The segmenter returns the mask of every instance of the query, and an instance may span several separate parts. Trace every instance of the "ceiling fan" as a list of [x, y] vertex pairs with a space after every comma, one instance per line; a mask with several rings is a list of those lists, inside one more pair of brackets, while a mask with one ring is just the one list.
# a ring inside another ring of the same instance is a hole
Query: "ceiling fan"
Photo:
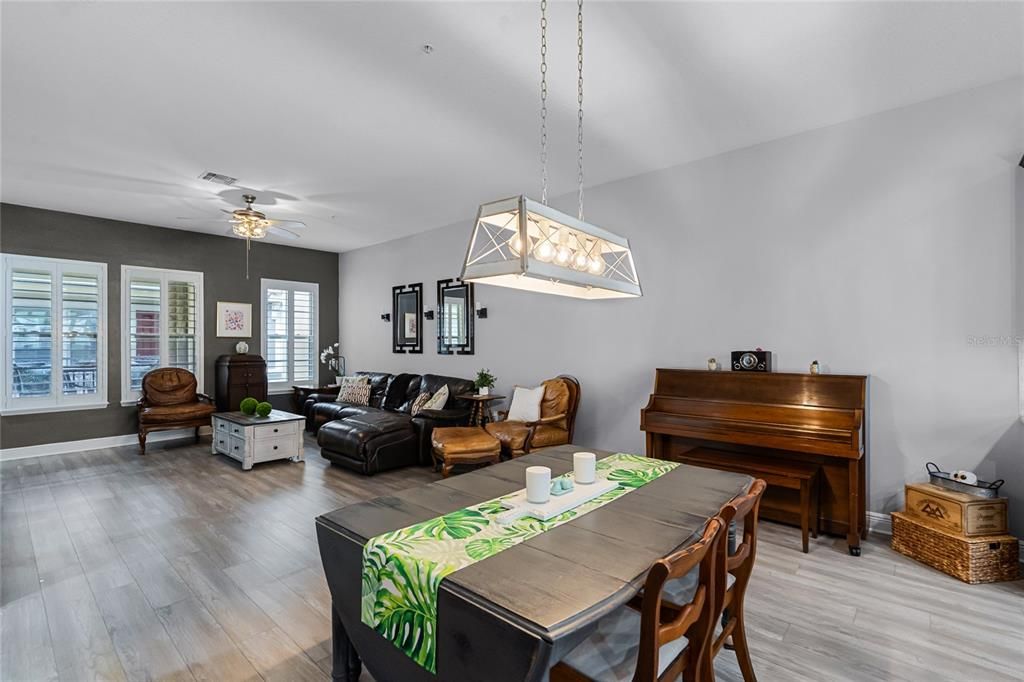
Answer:
[[246, 204], [245, 208], [229, 211], [225, 209], [219, 209], [228, 216], [214, 220], [206, 218], [177, 218], [181, 220], [198, 220], [208, 222], [225, 222], [231, 225], [225, 234], [241, 237], [246, 240], [246, 278], [249, 279], [249, 251], [251, 247], [251, 240], [264, 238], [271, 234], [289, 239], [297, 239], [301, 236], [293, 230], [306, 228], [306, 224], [300, 221], [268, 219], [264, 213], [253, 208], [256, 198], [254, 194], [244, 194], [242, 198]]
[[[229, 211], [225, 209], [220, 209], [227, 217], [212, 221], [230, 223], [231, 227], [225, 234], [238, 236], [248, 240], [265, 238], [269, 234], [280, 236], [290, 239], [296, 239], [301, 236], [293, 230], [305, 228], [306, 224], [300, 221], [269, 219], [264, 213], [253, 208], [256, 198], [254, 194], [246, 194], [242, 196], [247, 207]], [[209, 218], [177, 218], [181, 220], [197, 220], [211, 222]]]

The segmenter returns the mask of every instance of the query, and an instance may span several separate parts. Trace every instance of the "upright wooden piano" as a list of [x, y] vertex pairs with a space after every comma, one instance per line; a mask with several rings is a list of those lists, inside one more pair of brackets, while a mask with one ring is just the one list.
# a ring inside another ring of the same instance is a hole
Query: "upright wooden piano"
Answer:
[[[647, 456], [708, 465], [709, 460], [720, 460], [726, 470], [731, 459], [750, 462], [752, 458], [763, 458], [767, 463], [797, 461], [819, 465], [821, 530], [834, 535], [846, 535], [850, 554], [860, 555], [860, 539], [866, 535], [866, 376], [656, 369], [655, 389], [641, 415], [641, 428], [646, 432]], [[794, 524], [799, 520], [799, 504], [791, 490], [769, 486], [761, 506], [762, 517]]]

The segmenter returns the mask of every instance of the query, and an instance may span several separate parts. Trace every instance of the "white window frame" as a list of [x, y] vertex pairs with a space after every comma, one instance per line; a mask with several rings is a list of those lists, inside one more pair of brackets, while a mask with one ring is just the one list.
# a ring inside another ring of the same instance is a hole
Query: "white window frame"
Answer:
[[130, 280], [134, 275], [160, 281], [160, 366], [166, 366], [168, 349], [167, 298], [167, 284], [169, 280], [194, 283], [196, 287], [196, 375], [198, 391], [204, 392], [204, 369], [205, 363], [204, 332], [204, 277], [202, 272], [157, 268], [129, 265], [121, 265], [121, 406], [135, 406], [142, 392], [131, 388], [130, 312], [131, 294]]
[[[0, 402], [0, 414], [9, 415], [99, 409], [108, 407], [107, 304], [107, 263], [9, 254], [2, 254], [2, 300], [0, 304], [3, 344], [2, 355], [2, 398]], [[16, 269], [24, 269], [49, 272], [51, 279], [51, 381], [49, 396], [12, 397], [13, 378], [12, 365], [12, 325], [13, 289], [10, 285], [11, 272]], [[97, 389], [95, 394], [63, 395], [63, 278], [65, 274], [96, 276], [98, 281], [97, 360]]]
[[294, 364], [292, 342], [294, 318], [294, 292], [299, 291], [312, 292], [312, 355], [311, 359], [314, 370], [313, 383], [319, 383], [319, 283], [261, 278], [260, 285], [261, 296], [260, 301], [260, 321], [261, 355], [267, 359], [267, 289], [281, 289], [289, 291], [288, 326], [288, 378], [283, 382], [268, 382], [268, 393], [273, 394], [292, 393], [292, 386], [295, 382], [294, 375]]

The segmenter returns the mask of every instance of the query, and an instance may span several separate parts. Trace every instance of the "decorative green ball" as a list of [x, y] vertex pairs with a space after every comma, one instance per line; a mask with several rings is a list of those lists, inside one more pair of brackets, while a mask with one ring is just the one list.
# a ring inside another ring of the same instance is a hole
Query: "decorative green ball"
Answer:
[[260, 402], [255, 408], [256, 416], [263, 417], [267, 417], [271, 413], [272, 409], [272, 405], [268, 402]]
[[247, 415], [252, 415], [256, 412], [259, 402], [257, 399], [250, 397], [246, 397], [241, 401], [239, 409], [243, 413]]

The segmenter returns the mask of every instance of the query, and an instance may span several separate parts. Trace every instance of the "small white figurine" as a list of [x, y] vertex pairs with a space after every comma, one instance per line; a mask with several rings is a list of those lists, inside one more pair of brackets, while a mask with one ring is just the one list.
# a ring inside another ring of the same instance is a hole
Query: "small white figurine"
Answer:
[[952, 478], [957, 481], [972, 485], [976, 485], [978, 481], [977, 475], [973, 472], [961, 470], [958, 470], [952, 473]]
[[708, 358], [707, 365], [708, 370], [712, 371], [716, 371], [718, 368], [717, 358]]
[[820, 374], [820, 366], [818, 361], [814, 360], [810, 365], [809, 372], [814, 375]]

